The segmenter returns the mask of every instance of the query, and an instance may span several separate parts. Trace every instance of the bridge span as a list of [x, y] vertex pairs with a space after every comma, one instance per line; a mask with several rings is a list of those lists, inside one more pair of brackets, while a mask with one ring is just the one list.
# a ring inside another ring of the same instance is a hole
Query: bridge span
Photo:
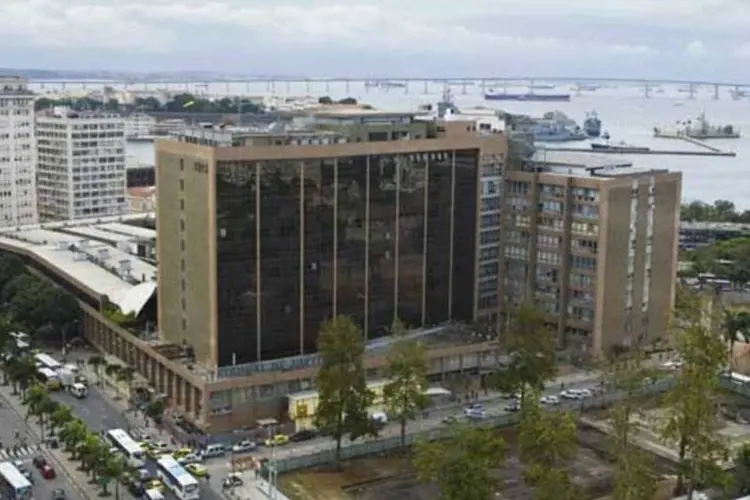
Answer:
[[409, 92], [436, 93], [448, 88], [464, 93], [506, 89], [510, 87], [525, 87], [531, 92], [541, 92], [561, 86], [578, 94], [608, 87], [625, 87], [641, 89], [644, 97], [663, 92], [663, 87], [676, 87], [678, 92], [689, 98], [695, 98], [698, 93], [708, 90], [714, 98], [729, 97], [735, 99], [750, 97], [750, 83], [718, 82], [693, 80], [624, 78], [544, 77], [458, 77], [454, 78], [402, 77], [355, 78], [345, 77], [284, 77], [210, 78], [169, 78], [75, 79], [29, 79], [32, 86], [42, 89], [64, 89], [80, 88], [86, 90], [102, 90], [107, 87], [123, 90], [146, 90], [167, 89], [207, 93], [210, 88], [215, 93], [235, 94], [257, 92], [259, 88], [268, 93], [288, 93], [293, 89], [303, 88], [308, 92], [328, 92], [333, 88], [343, 89], [347, 92], [357, 88]]

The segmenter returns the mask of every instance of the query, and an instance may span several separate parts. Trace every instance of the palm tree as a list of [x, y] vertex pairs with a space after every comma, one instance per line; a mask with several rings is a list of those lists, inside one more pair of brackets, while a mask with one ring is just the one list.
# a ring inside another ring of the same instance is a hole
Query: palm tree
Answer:
[[87, 426], [80, 419], [74, 419], [63, 426], [59, 432], [59, 436], [64, 446], [65, 450], [72, 453], [71, 459], [75, 460], [81, 445], [88, 435], [89, 433]]
[[42, 441], [45, 437], [45, 430], [50, 431], [50, 417], [56, 410], [60, 406], [59, 403], [53, 400], [49, 396], [47, 398], [41, 401], [37, 409], [37, 413], [39, 418], [38, 422], [40, 427]]
[[36, 362], [30, 356], [22, 356], [24, 357], [13, 358], [9, 368], [9, 374], [11, 382], [13, 385], [13, 394], [18, 396], [19, 392], [23, 395], [28, 387], [36, 380], [37, 374]]
[[120, 399], [120, 387], [117, 381], [120, 374], [122, 370], [122, 366], [117, 364], [107, 364], [104, 369], [106, 377], [108, 378], [110, 383], [114, 386], [116, 393], [116, 399]]
[[166, 410], [166, 402], [164, 398], [158, 398], [153, 400], [146, 406], [144, 411], [145, 415], [152, 419], [155, 423], [159, 424], [162, 422], [163, 416]]
[[726, 309], [723, 314], [722, 323], [722, 335], [729, 348], [729, 369], [733, 370], [734, 350], [734, 346], [739, 337], [743, 342], [747, 342], [750, 337], [750, 313], [744, 310]]
[[62, 428], [66, 425], [74, 420], [73, 414], [71, 409], [67, 406], [61, 405], [57, 405], [56, 409], [49, 415], [50, 435], [54, 435], [55, 431]]
[[100, 478], [99, 483], [102, 489], [100, 496], [109, 496], [108, 486], [114, 479], [115, 483], [115, 497], [119, 499], [119, 484], [126, 470], [126, 467], [123, 460], [107, 451], [107, 452], [102, 459], [97, 465], [97, 472]]
[[97, 467], [99, 467], [105, 452], [109, 452], [108, 448], [105, 448], [102, 442], [97, 435], [91, 432], [87, 432], [86, 436], [79, 445], [78, 449], [79, 453], [79, 458], [83, 470], [92, 473], [92, 482], [96, 482], [97, 472]]
[[21, 404], [27, 405], [27, 409], [25, 419], [26, 421], [31, 416], [39, 415], [43, 401], [49, 399], [49, 395], [46, 389], [41, 384], [32, 384], [26, 392]]
[[93, 367], [95, 374], [97, 378], [97, 385], [101, 386], [101, 373], [102, 367], [108, 365], [104, 357], [97, 355], [92, 355], [88, 360], [88, 364]]

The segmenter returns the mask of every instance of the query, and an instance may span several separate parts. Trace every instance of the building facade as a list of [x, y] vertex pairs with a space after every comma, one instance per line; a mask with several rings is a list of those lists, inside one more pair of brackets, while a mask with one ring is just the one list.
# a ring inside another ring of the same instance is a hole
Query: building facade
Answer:
[[413, 329], [454, 321], [472, 322], [486, 304], [477, 288], [477, 275], [493, 271], [497, 289], [497, 260], [485, 271], [480, 265], [483, 172], [500, 173], [507, 145], [503, 135], [478, 135], [473, 127], [457, 123], [454, 132], [428, 138], [428, 124], [414, 124], [425, 133], [422, 139], [308, 145], [218, 147], [174, 141], [159, 141], [157, 148], [157, 184], [160, 276], [159, 285], [160, 330], [173, 342], [188, 342], [209, 366], [229, 366], [315, 352], [319, 325], [332, 316], [343, 314], [356, 319], [368, 339], [382, 336], [397, 318]]
[[612, 169], [571, 169], [543, 172], [508, 171], [505, 180], [503, 248], [504, 261], [500, 269], [502, 287], [499, 302], [500, 327], [506, 324], [507, 315], [519, 301], [533, 299], [546, 314], [550, 325], [557, 334], [560, 347], [596, 356], [609, 353], [614, 349], [666, 339], [673, 302], [676, 278], [681, 188], [681, 172], [626, 168]]
[[7, 226], [33, 224], [38, 221], [36, 195], [36, 154], [34, 125], [34, 94], [28, 88], [26, 79], [14, 77], [0, 77], [0, 225]]
[[38, 203], [40, 219], [45, 221], [64, 220], [73, 220], [126, 213], [128, 206], [126, 197], [125, 130], [123, 119], [118, 114], [97, 112], [76, 112], [63, 108], [52, 110], [36, 117], [36, 129], [38, 148]]

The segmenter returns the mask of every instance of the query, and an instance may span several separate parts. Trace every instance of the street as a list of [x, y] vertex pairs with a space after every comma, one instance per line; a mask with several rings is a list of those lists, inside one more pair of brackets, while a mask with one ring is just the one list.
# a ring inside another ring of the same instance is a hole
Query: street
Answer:
[[[77, 489], [70, 481], [63, 468], [78, 466], [74, 463], [63, 463], [41, 444], [39, 429], [34, 418], [29, 419], [28, 424], [23, 417], [25, 408], [21, 407], [19, 397], [11, 395], [12, 389], [8, 386], [0, 386], [0, 400], [2, 404], [0, 411], [0, 440], [2, 447], [0, 454], [0, 461], [12, 461], [31, 473], [35, 498], [42, 499], [51, 499], [53, 489], [58, 488], [64, 489], [70, 498], [78, 498]], [[51, 480], [45, 480], [31, 462], [33, 458], [40, 455], [45, 457], [56, 471], [57, 477]]]

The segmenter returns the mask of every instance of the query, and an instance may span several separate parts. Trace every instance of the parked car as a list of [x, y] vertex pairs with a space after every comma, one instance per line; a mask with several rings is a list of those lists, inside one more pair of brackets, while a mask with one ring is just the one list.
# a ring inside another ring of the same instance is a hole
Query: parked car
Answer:
[[35, 483], [34, 477], [30, 470], [26, 466], [23, 461], [14, 461], [14, 465], [22, 475], [24, 475], [31, 484]]
[[514, 400], [504, 407], [505, 411], [510, 412], [516, 412], [520, 411], [521, 407], [520, 403], [516, 400]]
[[311, 440], [317, 437], [317, 432], [313, 429], [304, 429], [292, 434], [288, 439], [293, 442], [299, 442]]
[[540, 400], [540, 404], [547, 405], [556, 406], [560, 404], [560, 399], [556, 396], [542, 396]]
[[290, 440], [288, 436], [284, 434], [277, 434], [272, 437], [266, 440], [265, 443], [266, 446], [279, 446], [287, 444]]
[[49, 464], [45, 458], [41, 456], [38, 456], [33, 458], [32, 462], [34, 466], [40, 473], [43, 478], [48, 480], [55, 479], [56, 475], [54, 468]]
[[486, 412], [482, 409], [475, 409], [467, 408], [464, 412], [465, 418], [472, 420], [480, 420], [486, 418]]
[[56, 488], [52, 490], [51, 495], [51, 500], [67, 500], [67, 497], [64, 489], [60, 488]]

